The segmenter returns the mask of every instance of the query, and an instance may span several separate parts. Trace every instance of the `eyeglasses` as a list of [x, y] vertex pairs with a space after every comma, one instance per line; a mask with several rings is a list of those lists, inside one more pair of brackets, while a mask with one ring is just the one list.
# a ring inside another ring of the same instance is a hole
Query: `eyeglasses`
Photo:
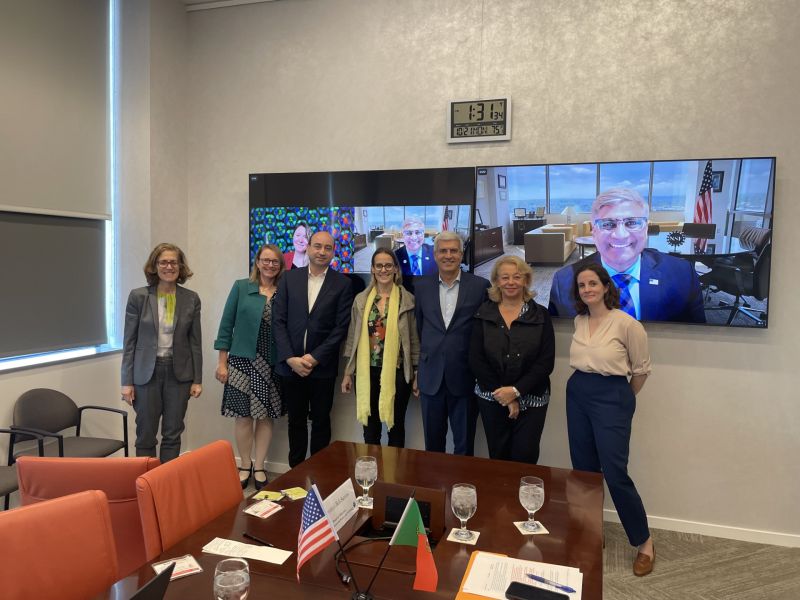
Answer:
[[390, 271], [394, 269], [395, 265], [392, 263], [388, 263], [384, 264], [374, 264], [373, 267], [376, 271]]
[[621, 224], [629, 231], [640, 231], [646, 227], [648, 219], [647, 217], [629, 217], [622, 219], [611, 219], [613, 218], [596, 219], [594, 222], [595, 227], [607, 232], [614, 231]]
[[418, 230], [405, 230], [402, 232], [404, 236], [408, 237], [413, 236], [420, 236], [424, 235], [424, 230], [420, 230], [416, 229]]
[[263, 259], [258, 259], [258, 263], [269, 266], [279, 266], [280, 262], [278, 259], [265, 259], [261, 258]]
[[157, 264], [157, 266], [162, 268], [173, 267], [173, 268], [178, 266], [179, 262], [175, 260], [158, 260], [156, 264]]

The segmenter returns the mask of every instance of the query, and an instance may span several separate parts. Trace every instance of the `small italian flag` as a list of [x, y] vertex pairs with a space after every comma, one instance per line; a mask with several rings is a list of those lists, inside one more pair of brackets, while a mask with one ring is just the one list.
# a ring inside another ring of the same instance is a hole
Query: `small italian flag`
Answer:
[[417, 502], [413, 498], [409, 498], [399, 523], [390, 541], [390, 545], [401, 545], [417, 547], [416, 562], [416, 575], [413, 586], [413, 590], [435, 592], [438, 584], [438, 574], [421, 515]]

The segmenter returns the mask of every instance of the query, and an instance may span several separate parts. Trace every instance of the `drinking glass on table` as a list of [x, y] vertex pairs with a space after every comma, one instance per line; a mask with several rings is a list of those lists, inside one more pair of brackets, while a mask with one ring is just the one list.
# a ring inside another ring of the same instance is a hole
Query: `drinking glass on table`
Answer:
[[358, 505], [362, 507], [369, 507], [371, 503], [368, 493], [370, 487], [374, 484], [377, 479], [377, 475], [378, 471], [376, 458], [371, 456], [362, 456], [357, 458], [355, 465], [355, 478], [357, 482], [363, 489], [363, 495], [358, 498]]
[[217, 600], [245, 600], [248, 595], [250, 582], [249, 567], [248, 563], [244, 559], [238, 558], [228, 558], [218, 562], [215, 570], [214, 579], [214, 595]]
[[528, 521], [522, 525], [522, 528], [529, 532], [537, 531], [539, 527], [534, 518], [535, 512], [541, 508], [544, 502], [545, 497], [544, 486], [542, 479], [532, 476], [521, 477], [519, 491], [519, 500], [521, 504], [528, 512]]
[[455, 534], [456, 538], [463, 541], [469, 541], [474, 537], [472, 532], [466, 529], [466, 523], [475, 513], [477, 509], [477, 494], [475, 486], [471, 484], [461, 483], [456, 483], [451, 490], [451, 507], [454, 514], [461, 522], [461, 527]]

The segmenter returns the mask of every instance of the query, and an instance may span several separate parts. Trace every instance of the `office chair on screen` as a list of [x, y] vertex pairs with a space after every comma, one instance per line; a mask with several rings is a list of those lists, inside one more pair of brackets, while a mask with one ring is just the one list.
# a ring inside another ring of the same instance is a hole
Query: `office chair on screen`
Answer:
[[220, 440], [184, 454], [137, 478], [136, 485], [147, 560], [152, 560], [179, 541], [241, 502], [243, 495], [232, 447], [228, 441]]
[[106, 592], [117, 580], [118, 564], [107, 500], [103, 491], [91, 490], [0, 513], [0, 537], [3, 541], [4, 554], [0, 564], [0, 588], [3, 597], [18, 600], [40, 600], [44, 598], [56, 598], [60, 600], [84, 600]]
[[[14, 404], [12, 428], [20, 433], [19, 440], [32, 438], [31, 432], [40, 435], [45, 438], [44, 448], [46, 456], [93, 457], [106, 457], [122, 449], [128, 457], [128, 440], [127, 411], [100, 406], [77, 406], [74, 401], [65, 394], [56, 390], [44, 388], [36, 388], [23, 393]], [[122, 418], [121, 439], [91, 437], [81, 436], [82, 417], [85, 410], [94, 410], [119, 414]], [[31, 449], [14, 450], [14, 458], [33, 454]], [[61, 432], [72, 427], [76, 428], [75, 435], [67, 435]]]
[[146, 558], [136, 486], [137, 477], [159, 466], [161, 461], [152, 457], [120, 458], [98, 458], [20, 457], [17, 463], [21, 504], [28, 505], [64, 496], [86, 490], [101, 490], [106, 494], [113, 528], [119, 567], [118, 578], [124, 577], [136, 570], [146, 562]]
[[769, 286], [771, 255], [771, 241], [769, 229], [751, 227], [742, 230], [739, 240], [743, 249], [751, 251], [720, 256], [712, 262], [710, 271], [700, 277], [700, 282], [712, 293], [723, 291], [736, 297], [731, 305], [720, 301], [720, 306], [707, 308], [706, 311], [731, 311], [726, 324], [730, 325], [738, 314], [755, 321], [758, 326], [766, 326], [767, 313], [754, 310], [744, 297], [748, 296], [760, 301], [767, 298]]

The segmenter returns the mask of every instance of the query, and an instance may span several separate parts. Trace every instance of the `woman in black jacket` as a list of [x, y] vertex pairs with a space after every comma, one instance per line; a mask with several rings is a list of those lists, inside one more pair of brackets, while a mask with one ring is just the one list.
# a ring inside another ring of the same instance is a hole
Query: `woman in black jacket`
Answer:
[[553, 327], [547, 310], [534, 302], [530, 288], [532, 281], [532, 268], [516, 256], [502, 256], [494, 265], [491, 275], [492, 286], [488, 293], [490, 299], [479, 308], [474, 325], [469, 356], [470, 367], [477, 380], [475, 390], [482, 420], [484, 425], [490, 457], [494, 459], [509, 460], [534, 464], [538, 461], [540, 441], [544, 425], [550, 393], [549, 376], [554, 367], [555, 344]]

